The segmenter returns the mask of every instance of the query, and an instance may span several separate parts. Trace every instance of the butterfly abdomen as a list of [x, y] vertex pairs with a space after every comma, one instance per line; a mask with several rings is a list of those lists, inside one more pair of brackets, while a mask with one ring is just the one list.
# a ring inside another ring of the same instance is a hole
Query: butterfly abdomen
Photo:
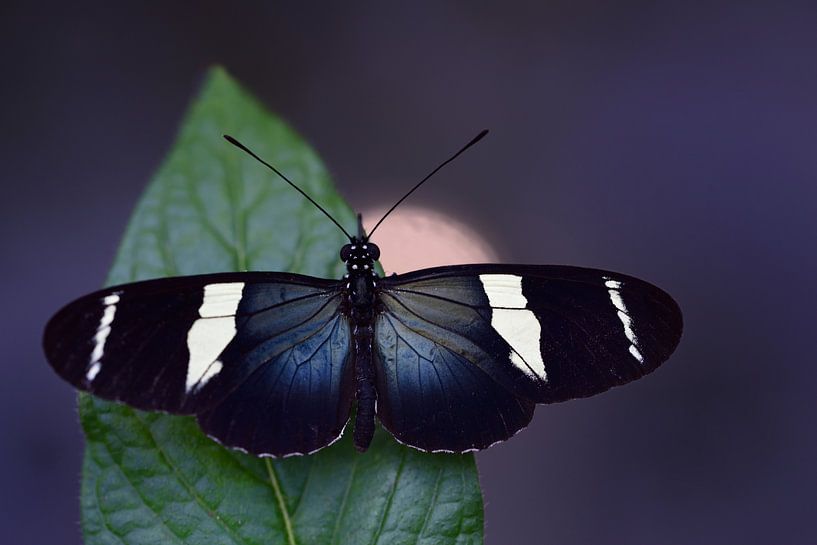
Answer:
[[375, 373], [372, 358], [373, 326], [370, 324], [353, 326], [354, 365], [356, 388], [357, 410], [354, 428], [354, 445], [358, 451], [363, 452], [367, 450], [373, 437], [375, 428], [375, 415], [377, 395], [375, 385]]

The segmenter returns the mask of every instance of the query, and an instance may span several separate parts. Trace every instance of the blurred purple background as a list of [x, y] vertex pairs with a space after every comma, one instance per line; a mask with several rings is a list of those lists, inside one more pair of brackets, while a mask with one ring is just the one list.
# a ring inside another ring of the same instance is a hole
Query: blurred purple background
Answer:
[[177, 125], [207, 66], [218, 61], [315, 145], [348, 199], [357, 209], [389, 205], [415, 180], [484, 125], [493, 129], [488, 139], [413, 198], [413, 203], [445, 212], [485, 233], [504, 261], [575, 264], [620, 270], [652, 281], [675, 295], [685, 313], [686, 333], [674, 358], [651, 377], [592, 399], [540, 408], [528, 431], [477, 456], [486, 499], [487, 543], [619, 544], [816, 543], [817, 436], [815, 432], [817, 219], [817, 6], [812, 2], [739, 2], [712, 3], [648, 2], [456, 3], [382, 7], [378, 1], [307, 7], [294, 3], [227, 5], [218, 1], [119, 9], [3, 2], [0, 12], [3, 195], [0, 218], [3, 370], [0, 520], [4, 543], [80, 543], [78, 493], [82, 440], [75, 409], [75, 393], [48, 368], [39, 345], [42, 325], [61, 304], [101, 284], [136, 199], [172, 142]]

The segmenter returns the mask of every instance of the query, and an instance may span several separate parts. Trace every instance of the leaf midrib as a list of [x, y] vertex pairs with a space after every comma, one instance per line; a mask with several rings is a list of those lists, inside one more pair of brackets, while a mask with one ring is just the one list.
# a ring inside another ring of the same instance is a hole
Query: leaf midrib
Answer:
[[279, 509], [280, 509], [284, 523], [288, 545], [297, 545], [292, 525], [291, 518], [286, 506], [285, 500], [281, 491], [278, 476], [271, 462], [270, 458], [266, 457], [264, 460]]
[[373, 537], [372, 543], [376, 545], [379, 541], [381, 535], [385, 526], [385, 523], [391, 509], [396, 492], [398, 483], [401, 477], [405, 462], [407, 451], [403, 450], [396, 474], [389, 493], [388, 500], [384, 509], [378, 528]]

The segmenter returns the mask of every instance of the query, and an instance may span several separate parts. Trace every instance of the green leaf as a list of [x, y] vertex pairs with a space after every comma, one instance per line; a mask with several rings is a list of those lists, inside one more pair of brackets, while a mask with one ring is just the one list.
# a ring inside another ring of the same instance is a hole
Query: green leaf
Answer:
[[[361, 544], [370, 543], [453, 544], [482, 542], [482, 502], [473, 455], [427, 455], [397, 444], [388, 434], [379, 429], [368, 453], [357, 454], [349, 436], [314, 455], [277, 460], [257, 458], [226, 449], [204, 437], [192, 418], [142, 412], [81, 394], [80, 417], [87, 438], [81, 496], [83, 529], [87, 544]], [[136, 208], [107, 282], [114, 284], [161, 276], [233, 270], [286, 270], [319, 276], [338, 277], [344, 272], [336, 252], [345, 239], [335, 226], [295, 191], [221, 139], [221, 133], [231, 133], [274, 163], [346, 226], [354, 227], [354, 215], [331, 186], [326, 170], [312, 150], [285, 124], [267, 112], [220, 68], [210, 71], [200, 95], [193, 103], [170, 154]]]

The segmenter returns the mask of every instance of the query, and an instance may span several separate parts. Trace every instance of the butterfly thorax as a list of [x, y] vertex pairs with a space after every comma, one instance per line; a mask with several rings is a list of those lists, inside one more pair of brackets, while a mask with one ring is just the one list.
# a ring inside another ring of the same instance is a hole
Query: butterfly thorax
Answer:
[[340, 252], [340, 257], [346, 264], [347, 272], [344, 278], [349, 299], [348, 300], [354, 315], [365, 309], [373, 309], [375, 298], [375, 289], [379, 278], [374, 268], [374, 262], [379, 258], [380, 252], [377, 246], [363, 239], [356, 238], [349, 244], [344, 245]]

